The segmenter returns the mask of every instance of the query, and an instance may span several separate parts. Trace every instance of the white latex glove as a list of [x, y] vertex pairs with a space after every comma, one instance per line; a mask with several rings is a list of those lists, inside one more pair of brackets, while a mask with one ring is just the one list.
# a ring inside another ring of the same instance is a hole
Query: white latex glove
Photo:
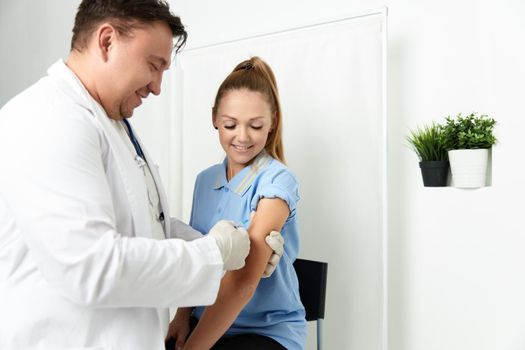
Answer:
[[271, 276], [275, 270], [283, 254], [284, 250], [284, 239], [281, 234], [277, 231], [273, 231], [267, 236], [266, 236], [265, 240], [267, 244], [273, 251], [273, 253], [270, 258], [263, 274], [262, 277], [266, 278]]
[[208, 235], [209, 236], [214, 238], [221, 253], [223, 260], [224, 270], [228, 271], [231, 270], [236, 270], [241, 268], [245, 265], [245, 261], [250, 249], [250, 240], [247, 231], [242, 227], [235, 228], [233, 221], [220, 220], [213, 226]]

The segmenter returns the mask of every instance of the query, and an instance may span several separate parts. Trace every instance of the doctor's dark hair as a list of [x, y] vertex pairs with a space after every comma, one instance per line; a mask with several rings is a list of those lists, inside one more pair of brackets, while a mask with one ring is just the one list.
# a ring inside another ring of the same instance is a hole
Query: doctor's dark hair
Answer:
[[272, 127], [269, 133], [265, 148], [269, 155], [285, 164], [284, 150], [282, 139], [282, 117], [279, 97], [276, 80], [273, 72], [269, 65], [259, 57], [255, 56], [238, 64], [230, 74], [226, 78], [219, 87], [212, 110], [213, 115], [216, 116], [220, 102], [224, 95], [230, 91], [245, 89], [254, 92], [258, 92], [262, 94], [270, 105], [271, 110], [275, 117], [272, 121]]
[[82, 0], [79, 6], [76, 14], [71, 43], [71, 51], [76, 50], [80, 52], [86, 47], [89, 39], [95, 30], [98, 24], [105, 22], [111, 23], [121, 35], [128, 35], [133, 30], [145, 24], [151, 24], [156, 21], [160, 21], [166, 23], [170, 28], [174, 38], [178, 38], [175, 45], [176, 52], [179, 52], [186, 42], [187, 37], [187, 33], [179, 17], [172, 14], [166, 1], [160, 0]]

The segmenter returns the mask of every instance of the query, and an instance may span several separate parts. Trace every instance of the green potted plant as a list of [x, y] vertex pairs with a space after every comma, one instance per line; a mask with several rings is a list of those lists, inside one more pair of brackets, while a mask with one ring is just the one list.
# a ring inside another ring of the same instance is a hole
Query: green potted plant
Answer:
[[434, 122], [432, 124], [423, 126], [411, 131], [407, 138], [408, 141], [420, 160], [419, 165], [421, 170], [423, 181], [425, 187], [442, 187], [447, 185], [447, 181], [449, 165], [447, 150], [443, 144], [442, 129], [441, 125]]
[[493, 131], [496, 121], [486, 115], [478, 115], [474, 112], [464, 117], [460, 112], [455, 118], [447, 117], [442, 131], [443, 141], [448, 152], [452, 176], [452, 185], [456, 187], [467, 188], [474, 188], [486, 186], [486, 177], [489, 152], [491, 148], [497, 141]]

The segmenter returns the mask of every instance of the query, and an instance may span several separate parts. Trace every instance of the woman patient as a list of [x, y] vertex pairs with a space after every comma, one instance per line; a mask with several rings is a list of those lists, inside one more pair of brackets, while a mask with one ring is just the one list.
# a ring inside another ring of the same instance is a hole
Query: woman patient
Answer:
[[[243, 269], [226, 273], [222, 280], [215, 304], [207, 307], [179, 308], [169, 330], [168, 337], [176, 339], [176, 348], [191, 349], [304, 349], [306, 337], [305, 312], [300, 300], [297, 277], [292, 265], [298, 253], [299, 241], [296, 212], [296, 206], [299, 199], [297, 179], [284, 164], [284, 154], [281, 133], [282, 126], [280, 105], [275, 77], [270, 67], [257, 56], [239, 63], [219, 87], [212, 111], [213, 126], [217, 129], [220, 143], [226, 154], [224, 161], [201, 172], [196, 179], [190, 225], [201, 232], [208, 232], [215, 222], [222, 219], [231, 220], [247, 228], [251, 242], [251, 250]], [[262, 278], [272, 250], [265, 242], [265, 237], [273, 230], [281, 232], [285, 240], [284, 254], [272, 275], [267, 278]]]

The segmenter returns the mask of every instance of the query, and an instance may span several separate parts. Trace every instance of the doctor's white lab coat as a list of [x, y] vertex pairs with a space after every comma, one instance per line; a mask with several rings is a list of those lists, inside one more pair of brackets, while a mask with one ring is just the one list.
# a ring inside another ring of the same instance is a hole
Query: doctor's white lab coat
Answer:
[[[222, 274], [222, 259], [212, 236], [187, 242], [179, 239], [152, 240], [152, 227], [144, 175], [101, 107], [93, 100], [80, 82], [63, 62], [59, 61], [50, 68], [47, 76], [9, 102], [0, 112], [0, 349], [101, 349], [162, 350], [168, 323], [168, 307], [211, 304], [215, 299]], [[166, 218], [164, 228], [168, 236], [173, 236], [166, 200], [155, 165], [150, 167], [159, 191], [161, 206]], [[155, 164], [146, 156], [149, 165]]]

